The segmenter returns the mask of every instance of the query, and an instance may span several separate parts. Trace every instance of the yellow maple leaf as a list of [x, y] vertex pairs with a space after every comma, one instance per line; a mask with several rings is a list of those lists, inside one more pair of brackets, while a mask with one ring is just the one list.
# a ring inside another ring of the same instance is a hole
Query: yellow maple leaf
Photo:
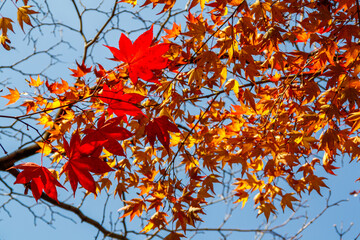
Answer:
[[166, 226], [168, 223], [166, 219], [166, 218], [168, 215], [166, 213], [162, 212], [156, 212], [150, 219], [149, 223], [140, 231], [143, 232], [148, 232], [152, 229], [158, 228], [160, 229]]
[[8, 88], [10, 92], [10, 94], [3, 96], [2, 97], [7, 99], [10, 101], [5, 105], [9, 105], [15, 103], [20, 97], [20, 95], [17, 89], [16, 88], [14, 89]]
[[201, 11], [203, 11], [205, 7], [205, 3], [210, 1], [208, 0], [193, 0], [190, 6], [190, 9], [194, 7], [200, 3]]
[[258, 217], [260, 214], [264, 214], [267, 220], [267, 222], [271, 213], [274, 214], [275, 214], [276, 209], [272, 203], [264, 203], [262, 204], [257, 207], [258, 211]]
[[174, 22], [173, 25], [172, 29], [164, 29], [164, 31], [169, 35], [163, 36], [168, 39], [168, 38], [172, 38], [176, 39], [181, 33], [181, 27], [180, 23], [179, 25]]
[[238, 82], [234, 79], [230, 79], [225, 83], [224, 88], [225, 92], [229, 95], [231, 90], [232, 90], [236, 93], [238, 93], [239, 89], [238, 86], [239, 86]]
[[1, 36], [0, 34], [0, 43], [2, 44], [5, 49], [9, 51], [11, 48], [8, 44], [12, 42], [8, 39], [8, 38], [7, 36], [2, 34]]
[[52, 151], [52, 146], [50, 144], [42, 142], [35, 142], [39, 145], [40, 149], [36, 152], [43, 154], [45, 156], [49, 155]]
[[30, 76], [30, 81], [26, 80], [29, 84], [29, 86], [39, 87], [39, 86], [43, 84], [43, 81], [40, 80], [40, 77], [39, 74], [36, 80], [34, 79]]
[[42, 113], [40, 118], [36, 119], [40, 122], [38, 124], [40, 125], [44, 125], [44, 128], [49, 127], [51, 129], [54, 125], [54, 123], [52, 119], [48, 114], [44, 113]]

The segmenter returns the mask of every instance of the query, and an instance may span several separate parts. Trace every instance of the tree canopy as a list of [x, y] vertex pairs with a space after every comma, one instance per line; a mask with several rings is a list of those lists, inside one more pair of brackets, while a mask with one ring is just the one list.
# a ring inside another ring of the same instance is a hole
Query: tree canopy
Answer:
[[[147, 0], [139, 4], [136, 0], [114, 1], [107, 7], [102, 25], [89, 38], [84, 29], [85, 14], [94, 8], [73, 1], [80, 25], [63, 27], [77, 32], [84, 40], [83, 54], [67, 72], [58, 72], [54, 80], [45, 71], [25, 76], [29, 89], [25, 91], [9, 86], [2, 97], [7, 99], [4, 113], [0, 117], [22, 127], [11, 129], [22, 137], [17, 150], [1, 145], [4, 154], [0, 159], [0, 169], [16, 177], [15, 184], [22, 184], [26, 193], [30, 189], [35, 201], [41, 199], [64, 209], [73, 207], [63, 202], [67, 192], [71, 192], [75, 198], [79, 197], [79, 189], [86, 191], [85, 198], [110, 193], [123, 202], [120, 218], [136, 219], [146, 215], [146, 223], [140, 231], [145, 234], [162, 232], [163, 239], [181, 239], [203, 219], [205, 206], [216, 198], [227, 181], [227, 197], [234, 203], [255, 205], [258, 213], [266, 218], [286, 209], [294, 210], [305, 194], [322, 194], [328, 176], [341, 171], [340, 159], [346, 155], [350, 161], [359, 161], [360, 149], [360, 80], [360, 9], [358, 0], [191, 0], [178, 11], [176, 0]], [[62, 25], [30, 18], [44, 14], [44, 4], [30, 5], [31, 1], [15, 2], [18, 25], [29, 36], [50, 24], [57, 32]], [[1, 12], [0, 21], [2, 52], [15, 55], [17, 46], [11, 44], [14, 20]], [[132, 38], [123, 30], [119, 35], [119, 15], [132, 13], [145, 24]], [[152, 6], [151, 14], [161, 16], [159, 21], [148, 22], [140, 18], [142, 10]], [[126, 232], [116, 233], [97, 226], [104, 235], [118, 239], [129, 239]], [[95, 44], [113, 62], [111, 67], [106, 59], [92, 59]], [[106, 34], [116, 30], [116, 45]], [[11, 106], [23, 112], [19, 114], [8, 113]], [[8, 67], [26, 75], [16, 64]], [[44, 52], [56, 60], [51, 51], [55, 45]], [[38, 161], [26, 161], [29, 157], [36, 154]], [[96, 9], [101, 13], [101, 3]], [[121, 9], [132, 4], [133, 8]], [[31, 28], [35, 21], [38, 27]]]

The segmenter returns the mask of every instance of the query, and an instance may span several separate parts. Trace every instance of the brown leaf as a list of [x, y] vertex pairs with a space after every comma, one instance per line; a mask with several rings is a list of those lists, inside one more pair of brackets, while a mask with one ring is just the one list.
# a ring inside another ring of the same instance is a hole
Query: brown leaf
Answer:
[[17, 19], [22, 30], [24, 31], [23, 27], [23, 23], [25, 23], [31, 26], [32, 26], [29, 15], [39, 13], [35, 11], [30, 9], [32, 6], [27, 5], [25, 6], [19, 7], [18, 10], [17, 15]]
[[9, 18], [3, 17], [1, 18], [0, 19], [0, 27], [2, 31], [2, 35], [7, 36], [7, 31], [8, 29], [12, 31], [13, 32], [14, 32], [13, 30], [12, 23], [13, 21]]

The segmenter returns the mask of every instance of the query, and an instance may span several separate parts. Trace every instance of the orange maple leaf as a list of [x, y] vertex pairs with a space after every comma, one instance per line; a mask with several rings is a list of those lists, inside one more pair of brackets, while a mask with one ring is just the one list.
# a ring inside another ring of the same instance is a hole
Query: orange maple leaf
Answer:
[[135, 216], [135, 215], [140, 216], [141, 216], [142, 212], [147, 209], [146, 206], [145, 202], [141, 199], [137, 198], [133, 199], [131, 200], [133, 201], [124, 201], [126, 204], [127, 205], [123, 207], [118, 210], [118, 211], [122, 211], [126, 212], [119, 218], [123, 218], [130, 215], [130, 221], [132, 221]]
[[40, 77], [39, 74], [36, 80], [34, 79], [30, 76], [30, 81], [26, 80], [29, 84], [29, 86], [39, 87], [40, 86], [43, 84], [43, 81], [40, 80]]
[[347, 121], [352, 122], [353, 122], [352, 124], [352, 128], [351, 133], [353, 133], [360, 128], [360, 112], [353, 112], [355, 113], [351, 113], [347, 119]]
[[164, 36], [164, 38], [172, 38], [176, 39], [181, 33], [181, 27], [180, 23], [178, 26], [175, 22], [173, 24], [173, 28], [171, 29], [164, 29], [164, 31], [169, 35]]
[[69, 85], [68, 84], [65, 80], [61, 79], [62, 81], [62, 83], [54, 82], [56, 83], [49, 84], [47, 80], [45, 83], [45, 84], [48, 89], [51, 93], [57, 94], [61, 94], [68, 90], [69, 89]]
[[9, 105], [15, 103], [20, 97], [20, 95], [17, 89], [16, 88], [14, 89], [8, 88], [10, 92], [10, 94], [3, 96], [2, 97], [7, 99], [10, 101], [5, 105]]
[[25, 23], [31, 26], [32, 26], [29, 15], [39, 13], [33, 10], [30, 10], [31, 6], [26, 5], [26, 6], [19, 7], [18, 10], [17, 15], [17, 19], [22, 30], [24, 31], [23, 27], [23, 23]]
[[0, 19], [0, 28], [2, 31], [2, 35], [7, 36], [7, 31], [8, 29], [12, 31], [13, 32], [14, 32], [13, 30], [12, 23], [13, 21], [9, 18], [3, 17], [1, 18]]
[[72, 69], [68, 68], [74, 73], [70, 75], [76, 77], [77, 77], [77, 78], [85, 76], [87, 73], [91, 72], [91, 68], [93, 67], [87, 68], [85, 64], [83, 62], [80, 66], [77, 61], [76, 63], [77, 65], [77, 69]]
[[34, 113], [35, 112], [36, 112], [38, 106], [35, 102], [30, 100], [26, 100], [21, 106], [27, 107], [26, 108], [26, 114], [28, 114], [32, 109]]

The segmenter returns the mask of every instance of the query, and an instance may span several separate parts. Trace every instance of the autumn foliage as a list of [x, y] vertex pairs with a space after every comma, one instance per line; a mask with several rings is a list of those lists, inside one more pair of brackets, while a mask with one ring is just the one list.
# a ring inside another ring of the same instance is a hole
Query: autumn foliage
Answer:
[[[33, 10], [32, 11], [32, 6], [28, 5], [28, 0], [23, 0], [24, 5], [19, 7], [14, 3], [14, 4], [16, 8], [17, 15], [17, 19], [18, 23], [23, 31], [24, 31], [24, 23], [28, 25], [32, 26], [31, 19], [30, 21], [30, 16], [31, 14], [35, 14], [39, 13]], [[14, 32], [13, 27], [13, 23], [14, 21], [10, 18], [0, 15], [0, 30], [1, 28], [0, 42], [2, 45], [6, 50], [10, 50], [11, 48], [9, 44], [11, 43], [11, 42], [8, 36], [8, 30]], [[18, 0], [16, 0], [17, 4]]]
[[[175, 228], [166, 239], [180, 239], [189, 227], [202, 220], [205, 204], [217, 195], [217, 185], [222, 183], [221, 172], [229, 168], [237, 173], [232, 190], [237, 202], [255, 204], [259, 214], [267, 218], [279, 210], [294, 209], [293, 204], [301, 199], [304, 194], [315, 192], [321, 195], [321, 190], [326, 187], [326, 176], [341, 171], [337, 158], [345, 154], [352, 160], [359, 161], [360, 97], [360, 42], [360, 12], [357, 0], [279, 0], [258, 0], [251, 4], [246, 1], [224, 0], [192, 0], [186, 16], [186, 25], [174, 24], [172, 29], [164, 29], [162, 39], [154, 39], [154, 27], [150, 28], [133, 41], [121, 33], [118, 46], [103, 46], [117, 66], [106, 70], [102, 65], [88, 66], [83, 62], [56, 82], [32, 76], [28, 82], [36, 93], [22, 103], [28, 115], [36, 115], [38, 123], [49, 133], [49, 137], [39, 142], [39, 153], [52, 159], [45, 158], [41, 166], [31, 163], [18, 164], [12, 168], [21, 170], [15, 183], [25, 184], [25, 188], [31, 190], [37, 201], [43, 192], [53, 199], [58, 200], [56, 187], [72, 189], [74, 196], [77, 189], [82, 188], [95, 195], [112, 188], [116, 197], [124, 200], [126, 206], [121, 208], [124, 217], [134, 218], [146, 212], [153, 214], [142, 231], [162, 228], [173, 221]], [[2, 32], [1, 43], [8, 50], [7, 30], [12, 30], [12, 20], [3, 17], [0, 21]], [[28, 5], [19, 9], [19, 23], [22, 29], [24, 23], [31, 25], [27, 15], [35, 13]], [[176, 1], [147, 0], [143, 5], [161, 6], [163, 12], [169, 11]], [[17, 89], [9, 88], [10, 93], [4, 96], [12, 105], [22, 100]], [[123, 193], [131, 191], [139, 195], [131, 199], [123, 199]], [[120, 1], [136, 5], [136, 1]]]

